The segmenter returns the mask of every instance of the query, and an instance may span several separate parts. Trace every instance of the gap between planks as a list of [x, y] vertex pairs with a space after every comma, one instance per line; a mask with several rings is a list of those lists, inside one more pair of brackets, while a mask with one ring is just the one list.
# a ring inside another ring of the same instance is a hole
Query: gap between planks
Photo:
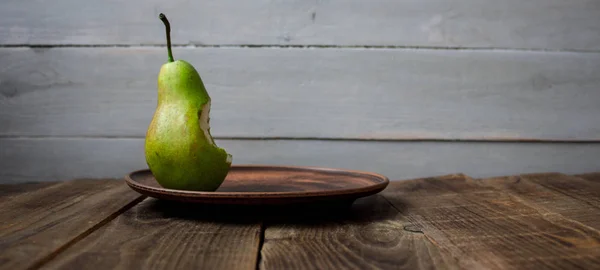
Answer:
[[[467, 143], [478, 142], [501, 143], [582, 143], [600, 143], [600, 139], [550, 139], [528, 138], [491, 137], [475, 138], [449, 138], [427, 137], [407, 137], [385, 138], [375, 138], [327, 137], [292, 137], [270, 136], [261, 137], [227, 136], [212, 136], [216, 140], [259, 141], [346, 141], [388, 142], [444, 142]], [[37, 139], [41, 140], [50, 139], [114, 139], [144, 139], [144, 136], [75, 136], [37, 135], [0, 135], [0, 139], [15, 140], [23, 139], [26, 140], [32, 140]]]
[[34, 264], [27, 268], [27, 270], [32, 270], [40, 268], [49, 262], [61, 253], [63, 252], [92, 233], [110, 222], [116, 218], [120, 215], [146, 199], [148, 197], [141, 195], [102, 220], [87, 230], [78, 235], [63, 245], [58, 247], [54, 251], [43, 257], [36, 262]]
[[255, 268], [256, 270], [260, 270], [260, 266], [262, 258], [262, 252], [265, 238], [265, 234], [266, 228], [265, 220], [263, 218], [260, 223], [259, 241], [258, 243], [256, 259], [256, 264]]
[[[392, 45], [324, 45], [312, 44], [306, 45], [292, 44], [288, 45], [270, 44], [199, 44], [192, 43], [188, 44], [172, 44], [171, 47], [176, 48], [273, 48], [306, 49], [393, 49], [416, 50], [461, 50], [484, 51], [493, 51], [544, 52], [564, 52], [587, 53], [600, 53], [600, 50], [584, 49], [558, 49], [536, 48], [521, 48], [499, 47], [474, 47], [452, 46], [424, 46]], [[166, 45], [146, 44], [0, 44], [0, 48], [68, 48], [166, 48]]]

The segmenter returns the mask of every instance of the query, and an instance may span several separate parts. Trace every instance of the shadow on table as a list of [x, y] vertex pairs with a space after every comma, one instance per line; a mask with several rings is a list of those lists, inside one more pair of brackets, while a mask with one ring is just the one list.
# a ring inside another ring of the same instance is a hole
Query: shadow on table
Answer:
[[263, 221], [269, 223], [315, 224], [336, 222], [370, 222], [389, 218], [397, 213], [386, 200], [379, 195], [373, 195], [353, 201], [327, 201], [318, 203], [275, 206], [231, 205], [216, 205], [184, 203], [147, 198], [143, 204], [144, 210], [153, 212], [167, 218], [242, 224], [259, 222]]

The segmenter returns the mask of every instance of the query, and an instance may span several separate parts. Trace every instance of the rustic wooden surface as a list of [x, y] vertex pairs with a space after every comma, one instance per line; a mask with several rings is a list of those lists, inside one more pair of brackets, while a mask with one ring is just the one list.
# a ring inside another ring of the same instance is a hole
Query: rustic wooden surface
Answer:
[[[457, 262], [461, 268], [477, 269], [545, 269], [550, 268], [565, 269], [577, 266], [584, 269], [592, 269], [600, 267], [600, 230], [587, 226], [562, 214], [556, 208], [569, 206], [565, 201], [572, 198], [561, 189], [548, 191], [544, 186], [550, 184], [569, 186], [573, 192], [580, 192], [583, 200], [592, 200], [600, 197], [600, 187], [590, 188], [566, 176], [561, 177], [551, 174], [543, 175], [526, 175], [521, 178], [539, 180], [537, 181], [518, 180], [522, 177], [510, 177], [500, 180], [505, 185], [519, 186], [534, 183], [538, 185], [521, 195], [516, 193], [507, 192], [506, 186], [498, 185], [499, 178], [494, 181], [482, 180], [475, 180], [463, 175], [454, 175], [443, 177], [435, 177], [393, 184], [383, 194], [410, 221], [407, 227], [414, 231], [421, 232], [433, 242], [446, 256], [457, 258]], [[600, 216], [600, 208], [588, 208], [580, 212], [578, 216]], [[543, 198], [550, 191], [553, 196]], [[553, 208], [543, 204], [554, 204]]]
[[576, 175], [576, 176], [586, 180], [591, 181], [596, 183], [600, 183], [600, 172], [598, 173], [592, 173], [582, 174]]
[[[383, 49], [367, 49], [235, 48], [175, 48], [175, 58], [191, 62], [199, 71], [211, 96], [211, 134], [218, 138], [242, 138], [411, 140], [495, 140], [600, 141], [600, 79], [600, 53], [490, 51]], [[0, 61], [10, 63], [10, 68], [0, 68], [0, 136], [100, 137], [144, 137], [157, 103], [156, 76], [167, 55], [165, 48], [0, 48]], [[93, 68], [84, 68], [88, 63], [94, 63]]]
[[10, 199], [14, 196], [23, 193], [28, 192], [32, 192], [39, 189], [60, 183], [58, 182], [29, 182], [25, 183], [22, 183], [18, 185], [8, 184], [0, 184], [0, 202]]
[[384, 0], [350, 1], [340, 0], [286, 1], [255, 0], [251, 1], [221, 0], [194, 1], [176, 0], [172, 1], [150, 0], [87, 2], [68, 0], [54, 0], [50, 5], [33, 0], [5, 1], [0, 11], [0, 43], [17, 45], [42, 44], [106, 44], [164, 44], [162, 26], [156, 18], [159, 12], [165, 12], [174, 23], [174, 44], [213, 45], [265, 45], [313, 44], [318, 45], [381, 45], [461, 47], [496, 47], [547, 49], [600, 50], [600, 31], [597, 27], [600, 23], [600, 6], [596, 0], [528, 0], [485, 1], [469, 0], [432, 0], [428, 1], [412, 0]]
[[[495, 142], [438, 142], [434, 141], [420, 142], [317, 140], [254, 140], [222, 139], [215, 142], [233, 154], [233, 164], [262, 164], [328, 167], [372, 171], [378, 172], [392, 179], [406, 179], [462, 172], [478, 178], [504, 175], [508, 171], [513, 173], [531, 173], [543, 171], [561, 171], [567, 173], [595, 172], [599, 168], [597, 156], [600, 151], [600, 143], [539, 143]], [[147, 168], [144, 156], [144, 138], [44, 138], [0, 139], [0, 181], [14, 183], [21, 182], [57, 180], [100, 175], [119, 178], [132, 171]], [[566, 162], [574, 159], [578, 162]]]
[[[114, 180], [77, 180], [54, 184], [35, 190], [26, 191], [15, 195], [4, 194], [0, 203], [1, 212], [0, 217], [0, 263], [0, 269], [12, 269], [33, 267], [41, 265], [66, 248], [83, 238], [126, 209], [141, 200], [142, 196], [132, 192], [120, 181]], [[25, 186], [26, 190], [32, 186]]]
[[596, 269], [600, 267], [600, 206], [600, 173], [570, 175], [557, 173], [538, 173], [479, 179], [460, 174], [393, 182], [382, 193], [358, 200], [350, 209], [334, 205], [318, 205], [289, 208], [234, 207], [193, 205], [167, 202], [142, 197], [127, 188], [122, 180], [82, 180], [57, 183], [23, 184], [3, 188], [0, 194], [0, 251], [0, 269], [307, 269]]
[[166, 203], [152, 199], [146, 199], [141, 203], [126, 211], [117, 218], [84, 239], [46, 265], [44, 269], [255, 269], [259, 252], [261, 229], [261, 220], [252, 217], [252, 213], [239, 213], [234, 217], [228, 217], [224, 211], [216, 211], [208, 207], [204, 208], [178, 204]]
[[540, 175], [530, 175], [490, 179], [485, 183], [500, 188], [510, 194], [514, 194], [520, 198], [522, 202], [533, 207], [542, 213], [556, 213], [595, 229], [600, 230], [600, 215], [596, 213], [600, 208], [600, 198], [597, 191], [600, 187], [600, 182], [589, 182], [583, 179], [592, 175], [575, 177], [561, 174], [544, 174]]
[[351, 211], [333, 211], [325, 209], [316, 210], [312, 212], [308, 211], [272, 219], [267, 221], [259, 269], [436, 269], [454, 268], [457, 264], [452, 258], [442, 257], [439, 249], [422, 234], [412, 232], [404, 229], [404, 224], [408, 221], [385, 199], [380, 194], [356, 201]]

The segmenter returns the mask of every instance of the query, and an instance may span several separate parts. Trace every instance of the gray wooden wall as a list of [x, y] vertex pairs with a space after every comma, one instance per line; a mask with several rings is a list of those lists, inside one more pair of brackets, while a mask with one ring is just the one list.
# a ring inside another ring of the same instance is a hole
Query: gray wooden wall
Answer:
[[308, 0], [102, 1], [61, 0], [47, 1], [20, 0], [0, 2], [0, 182], [46, 181], [85, 177], [120, 177], [132, 170], [144, 168], [143, 138], [156, 104], [156, 75], [166, 59], [164, 31], [157, 13], [164, 12], [171, 19], [175, 58], [189, 61], [199, 70], [213, 99], [211, 126], [218, 143], [232, 153], [236, 164], [278, 164], [320, 166], [376, 171], [394, 180], [461, 172], [477, 177], [552, 171], [575, 173], [600, 170], [600, 0], [507, 0], [503, 1], [445, 0]]

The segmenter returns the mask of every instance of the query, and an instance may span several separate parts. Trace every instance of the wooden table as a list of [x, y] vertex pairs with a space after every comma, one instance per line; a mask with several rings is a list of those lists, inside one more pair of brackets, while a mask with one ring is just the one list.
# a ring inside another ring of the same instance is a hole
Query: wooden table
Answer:
[[403, 181], [394, 181], [382, 193], [356, 201], [352, 208], [316, 207], [296, 207], [291, 209], [246, 207], [217, 207], [185, 205], [146, 198], [130, 190], [122, 180], [77, 180], [55, 183], [41, 183], [0, 186], [0, 269], [319, 269], [600, 269], [600, 173], [583, 175], [535, 174], [485, 179], [473, 179], [464, 175], [452, 175]]

